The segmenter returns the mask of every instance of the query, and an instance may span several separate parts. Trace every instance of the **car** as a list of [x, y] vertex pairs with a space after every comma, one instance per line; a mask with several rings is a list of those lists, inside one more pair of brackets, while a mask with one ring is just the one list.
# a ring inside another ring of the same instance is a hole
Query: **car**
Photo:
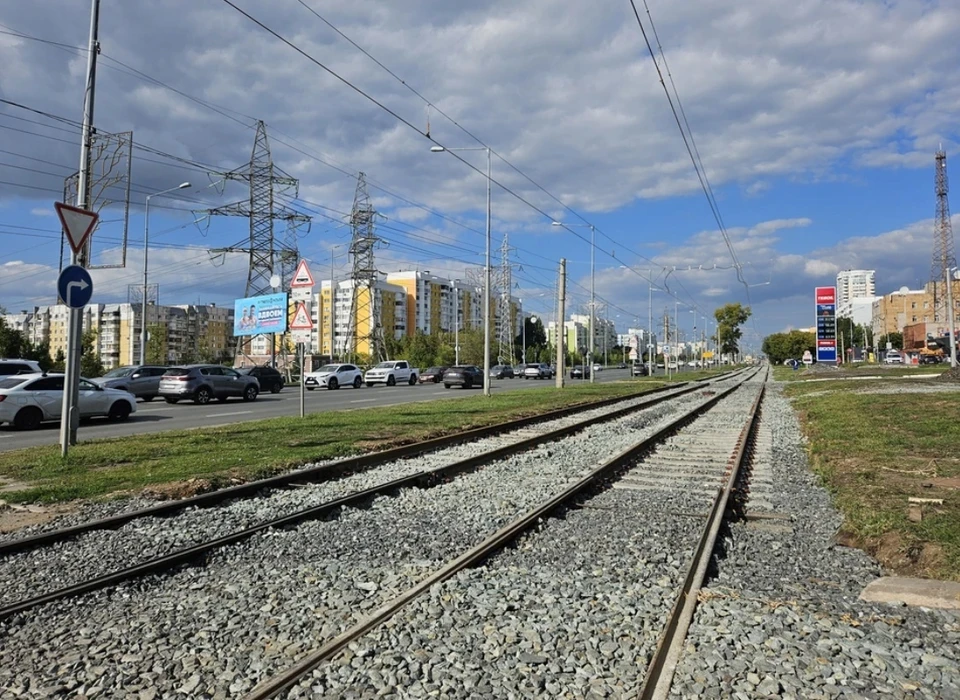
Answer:
[[697, 361], [688, 361], [687, 364], [688, 367], [695, 368], [699, 366]]
[[490, 377], [496, 379], [515, 378], [515, 373], [513, 367], [508, 365], [496, 365], [490, 369]]
[[648, 376], [648, 368], [646, 364], [640, 363], [639, 362], [634, 364], [631, 370], [631, 376]]
[[418, 378], [419, 383], [441, 383], [443, 375], [448, 368], [444, 366], [436, 366], [434, 367], [429, 367], [420, 374]]
[[571, 368], [570, 373], [570, 379], [586, 379], [590, 377], [590, 367], [581, 365]]
[[892, 350], [887, 352], [882, 363], [887, 364], [903, 364], [903, 357], [897, 350]]
[[349, 386], [359, 390], [363, 384], [362, 371], [356, 366], [352, 364], [329, 364], [321, 367], [316, 371], [305, 374], [304, 379], [304, 386], [309, 392], [317, 388], [325, 387], [329, 390], [335, 390], [341, 387]]
[[663, 361], [660, 361], [656, 363], [656, 367], [659, 369], [665, 369], [665, 365]]
[[231, 397], [239, 397], [246, 401], [254, 401], [259, 394], [260, 388], [258, 378], [242, 374], [232, 368], [209, 364], [193, 364], [173, 367], [169, 368], [160, 379], [159, 393], [169, 404], [175, 404], [182, 400], [193, 400], [196, 405], [206, 405], [214, 398], [222, 402]]
[[672, 371], [677, 371], [678, 369], [678, 363], [675, 361], [671, 360], [668, 365], [668, 369]]
[[918, 359], [918, 363], [922, 365], [927, 364], [941, 364], [941, 358], [936, 355], [925, 355], [921, 354]]
[[0, 376], [23, 374], [37, 374], [42, 373], [42, 369], [36, 361], [23, 359], [12, 359], [0, 358]]
[[619, 363], [618, 362], [617, 369], [625, 369], [627, 368], [627, 364], [623, 362]]
[[[63, 374], [30, 373], [5, 376], [0, 379], [0, 423], [12, 424], [15, 428], [25, 430], [36, 429], [44, 422], [60, 420], [62, 413], [63, 394], [65, 378]], [[114, 421], [126, 421], [136, 410], [136, 397], [131, 393], [101, 386], [81, 377], [79, 381], [78, 408], [80, 417], [105, 416]]]
[[465, 389], [469, 389], [475, 386], [482, 387], [484, 382], [483, 371], [478, 367], [471, 365], [461, 365], [451, 367], [443, 374], [443, 385], [448, 389], [454, 386], [460, 386]]
[[533, 363], [525, 365], [523, 372], [523, 379], [547, 379], [554, 376], [552, 369], [547, 365], [540, 363]]
[[117, 389], [131, 393], [136, 397], [142, 399], [146, 402], [152, 401], [159, 393], [159, 384], [162, 376], [168, 368], [167, 366], [153, 365], [133, 365], [117, 367], [107, 372], [102, 376], [89, 380], [105, 388]]
[[381, 362], [366, 372], [364, 380], [368, 388], [380, 383], [389, 386], [393, 386], [399, 383], [405, 383], [412, 386], [418, 384], [417, 370], [411, 367], [409, 362], [401, 360]]
[[596, 363], [592, 365], [592, 371], [594, 372], [598, 372], [603, 371], [604, 368], [602, 364]]
[[280, 371], [268, 365], [238, 368], [236, 369], [241, 374], [256, 377], [258, 380], [261, 391], [269, 391], [274, 394], [279, 393], [283, 388], [285, 384], [284, 378]]

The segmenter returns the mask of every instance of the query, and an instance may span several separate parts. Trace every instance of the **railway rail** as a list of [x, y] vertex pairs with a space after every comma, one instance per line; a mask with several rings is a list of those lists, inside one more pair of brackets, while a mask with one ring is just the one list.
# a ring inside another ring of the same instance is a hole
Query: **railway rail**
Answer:
[[[708, 381], [662, 388], [612, 400], [607, 399], [507, 423], [349, 459], [145, 509], [119, 515], [0, 544], [0, 568], [25, 570], [44, 566], [37, 556], [28, 556], [31, 551], [46, 546], [58, 569], [47, 586], [33, 578], [28, 585], [32, 596], [17, 598], [15, 588], [0, 594], [0, 621], [38, 606], [104, 588], [150, 574], [160, 574], [186, 564], [200, 562], [217, 549], [242, 542], [259, 533], [330, 516], [341, 509], [360, 505], [378, 496], [413, 487], [427, 488], [502, 458], [563, 438], [602, 422], [610, 421], [663, 403], [726, 379], [726, 375]], [[190, 507], [207, 509], [239, 499], [248, 499], [295, 485], [329, 481], [396, 461], [399, 457], [409, 460], [410, 467], [398, 478], [384, 478], [369, 487], [351, 490], [304, 508], [288, 508], [271, 517], [255, 515], [244, 527], [222, 528], [222, 535], [191, 541], [188, 533], [172, 532], [162, 550], [151, 557], [135, 552], [121, 555], [115, 567], [106, 562], [113, 539], [126, 536], [121, 526], [135, 527], [138, 519], [167, 517], [171, 529], [196, 527], [196, 523], [168, 519]], [[486, 437], [493, 447], [460, 459], [446, 459], [443, 465], [420, 470], [411, 458], [452, 446], [478, 442]], [[106, 560], [95, 564], [72, 558], [65, 543], [100, 530], [112, 530], [111, 539], [98, 540]], [[584, 419], [574, 419], [577, 413], [590, 415]], [[549, 428], [534, 432], [534, 425]], [[90, 569], [103, 569], [91, 576]], [[189, 546], [174, 546], [186, 542]]]

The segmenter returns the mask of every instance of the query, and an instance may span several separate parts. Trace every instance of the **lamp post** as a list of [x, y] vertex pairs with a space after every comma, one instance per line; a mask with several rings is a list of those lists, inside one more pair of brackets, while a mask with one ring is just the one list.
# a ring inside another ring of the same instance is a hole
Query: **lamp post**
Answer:
[[184, 182], [177, 186], [145, 196], [145, 203], [143, 270], [143, 291], [141, 314], [140, 351], [140, 364], [146, 364], [147, 322], [148, 278], [148, 253], [149, 231], [149, 204], [152, 197], [191, 187], [191, 182]]
[[455, 365], [459, 365], [459, 353], [460, 349], [459, 344], [459, 327], [460, 323], [459, 312], [459, 287], [460, 279], [455, 279], [454, 284], [455, 314]]
[[957, 367], [957, 347], [955, 335], [955, 314], [953, 296], [953, 285], [956, 268], [951, 268], [947, 270], [947, 292], [948, 314], [948, 337], [950, 344], [950, 363], [952, 368]]
[[483, 392], [484, 396], [490, 396], [490, 384], [489, 380], [490, 370], [490, 305], [491, 283], [491, 152], [489, 147], [448, 148], [441, 146], [433, 146], [430, 150], [435, 153], [439, 153], [447, 151], [486, 151], [487, 158], [486, 191], [486, 217], [485, 236], [486, 240], [485, 253], [485, 273], [483, 316], [484, 328], [484, 373]]
[[595, 226], [591, 224], [584, 224], [566, 223], [559, 221], [553, 221], [552, 226], [575, 227], [585, 227], [591, 229], [591, 243], [590, 254], [591, 276], [589, 330], [589, 361], [591, 368], [589, 383], [594, 383], [595, 379], [592, 369], [594, 349], [594, 338], [595, 334], [594, 327], [594, 316], [596, 312], [595, 299]]

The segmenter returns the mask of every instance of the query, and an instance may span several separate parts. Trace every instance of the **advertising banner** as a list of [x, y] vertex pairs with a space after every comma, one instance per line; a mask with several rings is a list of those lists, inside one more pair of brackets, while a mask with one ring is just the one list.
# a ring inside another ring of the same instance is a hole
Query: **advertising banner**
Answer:
[[836, 287], [815, 287], [815, 300], [817, 355], [817, 362], [837, 362], [836, 323]]
[[287, 292], [235, 300], [234, 331], [234, 336], [247, 336], [263, 334], [282, 333], [286, 331], [287, 327], [288, 306]]

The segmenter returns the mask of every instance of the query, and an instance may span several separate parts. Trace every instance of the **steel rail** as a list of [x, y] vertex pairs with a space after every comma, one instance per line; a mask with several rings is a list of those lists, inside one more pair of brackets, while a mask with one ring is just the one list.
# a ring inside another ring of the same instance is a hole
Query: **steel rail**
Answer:
[[[6, 555], [65, 540], [90, 531], [114, 529], [140, 518], [167, 516], [191, 507], [210, 507], [232, 499], [254, 495], [261, 490], [283, 488], [294, 484], [332, 480], [379, 464], [438, 450], [454, 445], [474, 441], [539, 423], [558, 419], [582, 411], [590, 410], [663, 392], [690, 382], [659, 387], [622, 396], [581, 403], [545, 413], [443, 436], [383, 450], [346, 458], [327, 464], [291, 472], [137, 510], [0, 543], [0, 556]], [[715, 381], [726, 376], [722, 375], [705, 381]]]
[[653, 656], [648, 666], [643, 685], [638, 696], [638, 700], [665, 700], [668, 695], [685, 639], [697, 605], [699, 592], [705, 580], [720, 529], [727, 517], [730, 498], [737, 486], [741, 468], [748, 458], [748, 447], [755, 433], [759, 420], [759, 411], [765, 392], [765, 379], [737, 440], [737, 445], [728, 462], [725, 482], [718, 490], [711, 509], [694, 552], [694, 556], [677, 598], [671, 610]]
[[322, 517], [342, 507], [357, 505], [377, 496], [412, 487], [429, 488], [447, 479], [466, 473], [492, 461], [568, 436], [596, 424], [610, 421], [702, 389], [703, 384], [684, 384], [671, 392], [661, 391], [641, 402], [633, 404], [541, 434], [519, 440], [438, 468], [427, 470], [379, 484], [287, 515], [265, 521], [245, 529], [160, 556], [141, 563], [5, 606], [0, 608], [0, 621], [35, 607], [114, 585], [152, 573], [162, 573], [174, 567], [190, 563], [219, 548], [241, 542], [267, 529], [287, 527]]
[[586, 492], [626, 468], [642, 454], [686, 425], [743, 385], [743, 381], [733, 386], [723, 389], [659, 430], [618, 454], [561, 492], [510, 523], [423, 580], [381, 606], [364, 619], [327, 642], [303, 659], [273, 678], [263, 682], [247, 695], [243, 700], [267, 700], [291, 688], [299, 679], [325, 661], [332, 658], [349, 644], [381, 624], [434, 585], [447, 580], [460, 571], [483, 560], [505, 547], [518, 537], [536, 525], [554, 510], [573, 501]]

